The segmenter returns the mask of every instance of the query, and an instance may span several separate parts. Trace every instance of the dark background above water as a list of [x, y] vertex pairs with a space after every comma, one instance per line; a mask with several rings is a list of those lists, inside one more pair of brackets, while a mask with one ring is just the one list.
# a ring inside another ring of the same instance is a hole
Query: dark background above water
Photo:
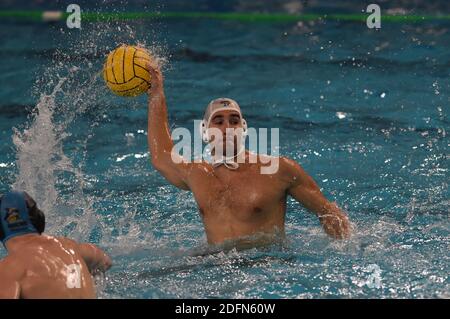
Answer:
[[437, 1], [413, 0], [388, 0], [371, 1], [349, 0], [336, 1], [316, 0], [303, 1], [297, 0], [273, 0], [269, 1], [265, 0], [197, 0], [193, 1], [177, 0], [152, 1], [144, 0], [108, 0], [102, 1], [80, 0], [75, 1], [71, 0], [59, 0], [55, 1], [35, 0], [2, 0], [0, 4], [0, 9], [27, 9], [60, 10], [73, 2], [79, 5], [84, 9], [90, 9], [102, 11], [102, 7], [114, 7], [115, 11], [128, 10], [150, 10], [173, 11], [236, 12], [270, 12], [293, 13], [361, 13], [370, 3], [375, 3], [388, 13], [398, 13], [419, 14], [423, 13], [432, 14], [450, 14], [450, 1], [443, 0]]

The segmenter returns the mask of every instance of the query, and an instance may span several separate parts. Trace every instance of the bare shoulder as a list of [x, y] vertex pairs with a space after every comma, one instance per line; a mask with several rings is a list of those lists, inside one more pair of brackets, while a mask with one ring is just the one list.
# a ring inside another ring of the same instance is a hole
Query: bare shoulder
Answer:
[[195, 162], [184, 162], [180, 163], [178, 167], [182, 169], [178, 170], [183, 174], [181, 174], [183, 183], [187, 185], [183, 187], [183, 184], [175, 184], [172, 182], [174, 185], [184, 190], [189, 190], [192, 185], [199, 177], [203, 177], [207, 174], [210, 174], [213, 169], [211, 164], [205, 161], [197, 161], [199, 162], [193, 161]]
[[57, 240], [67, 249], [71, 249], [75, 251], [77, 253], [83, 255], [81, 256], [86, 255], [87, 252], [91, 251], [95, 246], [96, 249], [96, 245], [88, 243], [80, 242], [80, 243], [76, 241], [66, 237], [57, 237]]
[[280, 156], [280, 172], [283, 176], [288, 177], [298, 176], [298, 175], [302, 173], [303, 170], [299, 163], [292, 159], [287, 157], [282, 156], [281, 158]]
[[188, 163], [188, 169], [190, 174], [209, 174], [213, 172], [213, 166], [209, 163], [205, 161], [200, 161], [202, 162], [198, 162]]
[[62, 244], [67, 247], [75, 248], [79, 245], [78, 244], [76, 241], [66, 237], [54, 237], [48, 236], [49, 239], [54, 239], [58, 241]]
[[14, 264], [17, 259], [14, 255], [9, 255], [0, 260], [0, 271], [7, 270], [9, 270]]
[[287, 157], [280, 157], [280, 178], [287, 181], [291, 186], [306, 185], [311, 185], [313, 182], [312, 178], [308, 174], [299, 163], [294, 160]]
[[282, 157], [264, 154], [255, 153], [251, 151], [247, 151], [246, 156], [246, 162], [252, 164], [256, 163], [262, 174], [274, 175], [279, 174]]
[[24, 272], [26, 264], [23, 262], [23, 258], [22, 257], [18, 255], [13, 254], [7, 256], [0, 261], [0, 278], [4, 277], [2, 276], [6, 276], [9, 278], [20, 279], [20, 278]]
[[0, 261], [0, 299], [18, 299], [20, 296], [20, 291], [21, 281], [24, 277], [26, 273], [25, 264], [23, 263], [21, 258], [17, 258], [9, 255]]
[[268, 163], [276, 161], [280, 161], [282, 157], [277, 156], [273, 156], [265, 154], [258, 154], [248, 151], [247, 156], [249, 161], [251, 161], [252, 157], [253, 157], [257, 156], [257, 162], [263, 165], [267, 165]]

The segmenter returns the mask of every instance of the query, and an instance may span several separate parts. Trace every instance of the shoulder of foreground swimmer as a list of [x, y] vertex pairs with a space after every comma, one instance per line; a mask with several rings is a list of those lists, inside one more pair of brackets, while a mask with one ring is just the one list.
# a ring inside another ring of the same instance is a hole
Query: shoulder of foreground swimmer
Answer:
[[25, 266], [21, 258], [13, 254], [14, 255], [9, 255], [0, 261], [0, 299], [18, 299], [20, 296], [20, 282], [24, 276], [26, 271]]
[[71, 239], [63, 237], [57, 238], [64, 243], [68, 244], [74, 248], [77, 252], [83, 259], [88, 267], [90, 272], [92, 273], [98, 270], [104, 272], [108, 270], [112, 265], [112, 261], [110, 257], [100, 248], [94, 244], [88, 243], [78, 243]]

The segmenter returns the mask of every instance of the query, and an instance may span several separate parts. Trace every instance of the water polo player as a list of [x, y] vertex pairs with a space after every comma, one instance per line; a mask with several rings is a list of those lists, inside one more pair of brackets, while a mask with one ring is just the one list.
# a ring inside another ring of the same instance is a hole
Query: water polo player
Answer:
[[104, 252], [94, 245], [85, 243], [79, 244], [67, 238], [47, 236], [42, 234], [45, 228], [45, 215], [38, 209], [34, 200], [26, 192], [11, 192], [0, 197], [0, 239], [8, 252], [7, 256], [0, 261], [0, 298], [20, 298], [24, 299], [37, 298], [96, 298], [96, 291], [92, 274], [97, 271], [105, 271], [111, 267], [111, 260]]
[[[213, 100], [207, 107], [202, 124], [202, 134], [205, 142], [211, 142], [216, 146], [234, 143], [233, 155], [225, 152], [229, 147], [222, 147], [223, 153], [213, 153], [213, 161], [191, 162], [174, 161], [172, 155], [173, 144], [169, 130], [166, 102], [163, 85], [163, 76], [156, 62], [148, 65], [151, 76], [151, 87], [149, 91], [148, 130], [148, 141], [152, 164], [169, 182], [179, 188], [192, 191], [199, 208], [209, 244], [219, 244], [229, 240], [233, 241], [242, 238], [265, 237], [277, 234], [284, 234], [286, 205], [287, 195], [291, 196], [309, 210], [317, 215], [326, 233], [335, 238], [347, 238], [350, 234], [350, 223], [346, 214], [334, 203], [328, 201], [321, 192], [318, 186], [299, 164], [292, 160], [284, 157], [279, 158], [278, 170], [270, 174], [262, 174], [261, 170], [267, 162], [267, 156], [257, 155], [256, 163], [250, 161], [251, 153], [241, 147], [239, 142], [245, 139], [246, 124], [238, 104], [233, 100], [226, 98]], [[208, 132], [213, 129], [222, 133], [222, 138], [211, 138]], [[231, 129], [239, 133], [232, 135], [226, 134], [227, 129]], [[240, 157], [245, 159], [244, 164], [236, 159]]]

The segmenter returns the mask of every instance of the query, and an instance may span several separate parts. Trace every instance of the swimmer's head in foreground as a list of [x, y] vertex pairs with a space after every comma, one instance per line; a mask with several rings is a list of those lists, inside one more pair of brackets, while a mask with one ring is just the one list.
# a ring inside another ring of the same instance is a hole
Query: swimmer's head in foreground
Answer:
[[43, 212], [37, 208], [36, 202], [25, 192], [17, 192], [13, 191], [5, 195], [0, 198], [0, 240], [4, 245], [10, 239], [17, 236], [28, 234], [42, 234], [45, 229], [45, 216]]
[[0, 197], [0, 239], [8, 252], [7, 256], [0, 261], [0, 298], [21, 298], [25, 299], [44, 298], [95, 298], [96, 294], [94, 282], [92, 275], [98, 271], [105, 271], [110, 268], [112, 264], [110, 258], [100, 249], [94, 245], [86, 243], [79, 243], [64, 237], [57, 237], [45, 235], [45, 215], [37, 206], [36, 202], [25, 192], [13, 191]]

